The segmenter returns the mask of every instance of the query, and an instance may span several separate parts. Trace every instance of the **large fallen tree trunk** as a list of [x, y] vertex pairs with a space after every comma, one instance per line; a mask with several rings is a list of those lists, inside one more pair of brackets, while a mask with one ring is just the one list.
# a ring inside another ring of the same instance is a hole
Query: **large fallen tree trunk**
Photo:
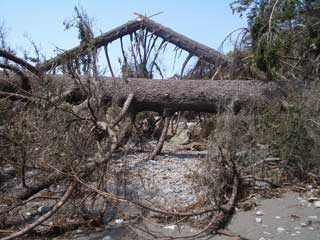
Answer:
[[[120, 79], [116, 79], [105, 77], [100, 78], [101, 88], [103, 98], [106, 102], [112, 100], [122, 106], [130, 93], [134, 95], [130, 108], [135, 111], [153, 111], [157, 112], [168, 111], [193, 111], [215, 113], [225, 109], [228, 106], [235, 110], [242, 108], [250, 108], [254, 105], [257, 106], [262, 103], [269, 103], [276, 99], [278, 100], [286, 96], [286, 88], [274, 82], [266, 82], [255, 80], [222, 80], [218, 81], [204, 80], [161, 80], [139, 79], [128, 79], [128, 83]], [[80, 93], [79, 87], [68, 91], [68, 95], [77, 96], [86, 96]], [[59, 80], [63, 79], [66, 83], [72, 80], [66, 77], [51, 75], [50, 78]], [[86, 82], [85, 77], [83, 77], [83, 82]], [[0, 90], [1, 88], [1, 80], [0, 82]]]
[[285, 97], [285, 89], [274, 82], [250, 81], [239, 80], [221, 81], [199, 80], [190, 80], [186, 81], [180, 80], [159, 80], [137, 79], [131, 79], [126, 83], [120, 79], [116, 81], [106, 78], [103, 81], [103, 97], [108, 100], [112, 98], [121, 106], [130, 93], [134, 94], [134, 98], [131, 104], [131, 108], [137, 111], [154, 111], [158, 112], [167, 111], [192, 111], [216, 113], [222, 110], [227, 106], [232, 107], [234, 111], [240, 108], [252, 107], [253, 104], [258, 105], [262, 103], [269, 103], [273, 100]]

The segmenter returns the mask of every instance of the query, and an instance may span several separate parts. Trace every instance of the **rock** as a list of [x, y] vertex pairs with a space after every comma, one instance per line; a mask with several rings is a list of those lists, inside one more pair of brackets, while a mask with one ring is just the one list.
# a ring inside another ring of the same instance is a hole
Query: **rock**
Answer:
[[124, 220], [122, 219], [116, 219], [115, 222], [116, 224], [120, 224], [124, 222]]
[[316, 208], [320, 208], [320, 201], [314, 201], [313, 203]]
[[177, 134], [170, 139], [170, 143], [171, 143], [179, 145], [185, 145], [189, 143], [190, 143], [191, 131], [188, 129], [181, 129]]
[[28, 217], [29, 217], [33, 214], [31, 212], [27, 212], [24, 214]]
[[262, 211], [257, 211], [256, 214], [258, 216], [263, 216], [264, 214], [264, 212]]
[[51, 207], [45, 206], [40, 206], [37, 210], [38, 213], [43, 214], [44, 214], [50, 211]]
[[275, 216], [275, 219], [281, 219], [281, 217], [279, 216]]
[[168, 225], [170, 226], [165, 226], [164, 229], [166, 229], [175, 230], [176, 226], [177, 225]]
[[102, 218], [102, 222], [103, 224], [107, 224], [113, 220], [115, 218], [116, 214], [116, 210], [112, 206], [108, 204], [108, 207], [106, 209]]
[[112, 240], [112, 237], [108, 236], [106, 236], [101, 240]]
[[316, 197], [311, 196], [313, 197], [308, 198], [308, 202], [314, 202], [320, 200]]
[[301, 222], [300, 225], [302, 227], [307, 227], [309, 225], [307, 223], [303, 222]]
[[279, 227], [275, 230], [279, 233], [281, 233], [285, 231], [286, 230], [282, 227]]
[[265, 189], [270, 188], [270, 184], [263, 181], [255, 181], [255, 188], [258, 189]]
[[318, 218], [318, 216], [308, 216], [308, 218], [315, 220], [319, 219]]
[[258, 223], [262, 223], [262, 218], [256, 218], [256, 222]]

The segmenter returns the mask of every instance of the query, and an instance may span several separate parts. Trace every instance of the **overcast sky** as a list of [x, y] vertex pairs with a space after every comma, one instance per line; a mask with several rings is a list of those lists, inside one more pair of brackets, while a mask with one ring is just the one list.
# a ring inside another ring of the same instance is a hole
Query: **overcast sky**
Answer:
[[[180, 0], [162, 0], [158, 1], [146, 0], [57, 0], [53, 1], [37, 0], [0, 0], [0, 22], [4, 22], [8, 32], [7, 39], [11, 46], [21, 52], [24, 50], [30, 50], [31, 46], [28, 38], [31, 39], [41, 47], [42, 52], [47, 58], [55, 55], [54, 50], [57, 47], [65, 50], [78, 45], [77, 32], [73, 30], [64, 31], [63, 21], [74, 16], [74, 6], [79, 5], [87, 11], [88, 15], [94, 18], [94, 25], [95, 33], [105, 32], [117, 26], [135, 18], [134, 12], [150, 15], [160, 12], [164, 12], [152, 19], [212, 48], [218, 49], [221, 43], [228, 33], [240, 27], [245, 26], [245, 20], [240, 18], [238, 15], [233, 15], [229, 5], [233, 1], [229, 0]], [[116, 54], [111, 49], [111, 55]], [[224, 50], [230, 50], [227, 46]]]

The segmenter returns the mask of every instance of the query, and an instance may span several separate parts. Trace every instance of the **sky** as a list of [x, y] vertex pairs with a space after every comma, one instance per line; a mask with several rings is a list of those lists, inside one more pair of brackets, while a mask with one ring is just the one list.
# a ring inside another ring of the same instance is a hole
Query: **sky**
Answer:
[[[94, 18], [94, 24], [95, 34], [98, 35], [135, 18], [134, 12], [149, 16], [161, 12], [163, 13], [152, 18], [152, 19], [176, 31], [208, 46], [213, 48], [218, 49], [225, 37], [232, 31], [246, 25], [246, 21], [237, 15], [233, 15], [229, 5], [233, 0], [162, 0], [158, 1], [146, 0], [46, 0], [0, 0], [0, 22], [5, 24], [7, 31], [7, 40], [14, 49], [21, 53], [24, 51], [32, 51], [30, 40], [34, 41], [40, 48], [41, 52], [48, 58], [55, 56], [55, 48], [68, 49], [77, 46], [79, 43], [76, 30], [65, 30], [63, 23], [66, 20], [71, 19], [74, 14], [74, 6], [80, 6], [86, 11], [89, 16]], [[110, 51], [111, 58], [116, 59], [116, 51]], [[171, 57], [167, 57], [167, 62], [173, 63]], [[230, 46], [226, 45], [224, 51], [230, 50]]]

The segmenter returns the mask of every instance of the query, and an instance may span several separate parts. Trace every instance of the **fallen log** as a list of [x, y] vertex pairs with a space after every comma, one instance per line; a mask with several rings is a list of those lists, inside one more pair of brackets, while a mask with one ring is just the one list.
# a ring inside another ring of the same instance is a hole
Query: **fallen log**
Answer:
[[213, 113], [217, 113], [224, 110], [228, 107], [235, 111], [245, 108], [250, 108], [257, 105], [270, 103], [274, 100], [280, 100], [286, 96], [286, 88], [274, 82], [266, 82], [254, 80], [230, 80], [226, 81], [194, 80], [160, 80], [138, 79], [129, 79], [128, 83], [121, 80], [115, 81], [108, 78], [103, 78], [103, 97], [107, 100], [112, 99], [121, 106], [125, 101], [130, 93], [135, 94], [131, 104], [131, 109], [137, 112], [144, 111], [148, 111], [163, 112], [164, 110], [173, 112], [178, 111], [192, 111]]
[[[100, 90], [102, 91], [101, 95], [105, 103], [110, 102], [111, 99], [121, 107], [131, 93], [134, 96], [130, 105], [130, 110], [135, 112], [146, 111], [163, 112], [164, 110], [173, 112], [178, 111], [192, 111], [214, 113], [222, 112], [227, 107], [236, 112], [244, 108], [249, 108], [263, 104], [268, 104], [276, 100], [280, 100], [285, 98], [287, 90], [286, 84], [281, 84], [274, 82], [267, 82], [255, 80], [220, 80], [216, 81], [208, 80], [166, 80], [134, 79], [130, 79], [126, 82], [121, 79], [115, 79], [107, 77], [102, 77], [98, 80], [101, 85]], [[81, 91], [79, 87], [72, 89], [66, 89], [66, 99], [70, 96], [86, 96]], [[71, 78], [54, 75], [50, 75], [51, 80], [63, 81], [70, 86]], [[84, 83], [87, 84], [86, 77], [82, 77]], [[0, 80], [0, 90], [2, 83]]]

